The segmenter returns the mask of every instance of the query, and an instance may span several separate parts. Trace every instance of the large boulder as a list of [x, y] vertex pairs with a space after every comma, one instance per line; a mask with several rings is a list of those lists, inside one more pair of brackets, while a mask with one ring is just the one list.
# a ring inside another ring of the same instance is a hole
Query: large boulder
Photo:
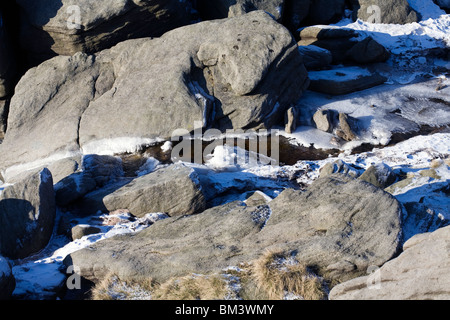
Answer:
[[17, 0], [21, 11], [21, 45], [29, 52], [31, 62], [37, 63], [56, 55], [72, 55], [78, 51], [90, 53], [96, 52], [112, 46], [127, 39], [153, 36], [159, 36], [172, 29], [189, 23], [189, 16], [184, 1], [172, 0], [146, 0], [94, 1], [84, 0], [80, 1], [66, 0]]
[[205, 208], [205, 199], [201, 189], [197, 174], [194, 170], [181, 164], [177, 164], [163, 168], [137, 178], [123, 187], [106, 196], [103, 200], [106, 208], [110, 211], [121, 209], [128, 209], [135, 216], [142, 217], [148, 213], [157, 212], [164, 212], [171, 216], [189, 215], [203, 211]]
[[449, 226], [430, 233], [418, 234], [407, 241], [404, 245], [401, 255], [385, 264], [381, 268], [372, 270], [372, 274], [354, 279], [335, 286], [331, 291], [329, 297], [332, 300], [450, 300], [450, 257], [449, 253], [450, 243], [450, 226]]
[[87, 249], [83, 249], [70, 254], [65, 260], [65, 265], [74, 265], [80, 268], [80, 275], [96, 282], [111, 272], [124, 279], [147, 277], [159, 282], [165, 281], [171, 277], [197, 273], [219, 272], [224, 268], [250, 262], [264, 254], [268, 250], [280, 251], [295, 255], [297, 260], [312, 268], [328, 279], [345, 280], [356, 276], [372, 265], [381, 266], [396, 254], [401, 239], [400, 206], [393, 197], [370, 184], [339, 175], [318, 179], [305, 193], [288, 189], [267, 204], [262, 203], [252, 206], [239, 201], [212, 208], [195, 215], [167, 218], [134, 235], [122, 235], [98, 242]]
[[361, 20], [373, 23], [394, 24], [406, 24], [420, 21], [420, 17], [418, 13], [411, 8], [407, 0], [353, 0], [354, 6], [353, 8], [354, 12], [354, 19], [361, 19]]
[[48, 169], [43, 169], [14, 184], [4, 189], [0, 195], [0, 248], [1, 254], [12, 259], [23, 258], [44, 248], [47, 244], [52, 234], [56, 216], [55, 199], [52, 176]]
[[4, 257], [0, 256], [0, 300], [6, 300], [11, 298], [12, 293], [14, 290], [16, 285], [14, 276], [12, 272], [11, 266], [8, 261]]
[[174, 130], [182, 128], [190, 131], [199, 127], [216, 127], [224, 130], [230, 128], [269, 128], [282, 119], [287, 108], [299, 98], [309, 83], [306, 70], [294, 39], [290, 32], [264, 12], [256, 11], [244, 16], [221, 20], [204, 22], [174, 30], [157, 39], [145, 38], [125, 41], [112, 48], [93, 55], [78, 53], [73, 56], [58, 56], [28, 71], [17, 85], [15, 94], [11, 101], [8, 122], [8, 131], [0, 148], [1, 153], [0, 168], [6, 178], [24, 168], [11, 166], [28, 163], [32, 166], [82, 153], [95, 154], [131, 152], [160, 138], [165, 140], [170, 139]]

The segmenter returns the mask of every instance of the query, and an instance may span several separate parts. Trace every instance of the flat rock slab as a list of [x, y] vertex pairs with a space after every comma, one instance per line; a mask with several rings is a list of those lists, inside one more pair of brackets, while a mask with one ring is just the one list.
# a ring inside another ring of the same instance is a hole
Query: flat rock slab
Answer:
[[208, 209], [202, 213], [188, 216], [167, 218], [136, 234], [113, 237], [71, 254], [65, 260], [65, 265], [75, 265], [80, 268], [82, 276], [94, 281], [102, 279], [107, 273], [112, 272], [123, 278], [137, 278], [150, 277], [157, 281], [164, 281], [174, 276], [181, 276], [192, 273], [220, 272], [223, 268], [253, 261], [269, 249], [279, 250], [296, 255], [298, 260], [313, 267], [327, 277], [341, 280], [354, 277], [373, 265], [381, 265], [393, 257], [397, 251], [401, 237], [400, 219], [401, 209], [396, 200], [390, 195], [368, 183], [351, 179], [342, 175], [333, 175], [317, 180], [305, 193], [288, 189], [267, 205], [249, 206], [239, 201]]
[[128, 209], [134, 216], [141, 217], [149, 213], [164, 212], [171, 216], [186, 215], [192, 214], [203, 211], [206, 205], [205, 199], [203, 195], [198, 177], [194, 170], [181, 164], [176, 164], [165, 168], [160, 169], [146, 175], [137, 178], [128, 184], [108, 195], [103, 200], [106, 208], [110, 211], [121, 209]]
[[387, 78], [376, 73], [372, 73], [366, 69], [355, 67], [351, 67], [347, 68], [339, 68], [330, 70], [316, 71], [309, 72], [311, 83], [309, 88], [310, 90], [332, 95], [342, 95], [371, 88], [382, 84], [386, 82]]

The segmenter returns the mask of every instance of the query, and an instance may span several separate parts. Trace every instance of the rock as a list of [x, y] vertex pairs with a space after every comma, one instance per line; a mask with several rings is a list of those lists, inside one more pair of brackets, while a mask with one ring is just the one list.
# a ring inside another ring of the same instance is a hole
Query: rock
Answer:
[[[0, 73], [0, 99], [3, 99], [11, 94], [16, 80], [16, 63], [14, 54], [11, 42], [6, 30], [1, 10], [0, 12]], [[0, 122], [0, 128], [1, 130], [2, 120]], [[0, 113], [0, 120], [1, 120], [1, 111]]]
[[15, 280], [14, 275], [13, 275], [11, 266], [8, 261], [4, 257], [0, 256], [0, 300], [9, 300], [15, 288], [16, 283]]
[[310, 45], [306, 46], [299, 46], [298, 48], [303, 58], [305, 66], [307, 70], [317, 70], [322, 69], [328, 66], [332, 63], [333, 57], [330, 51], [319, 47], [314, 45]]
[[337, 113], [333, 110], [318, 110], [313, 116], [313, 120], [317, 128], [318, 129], [322, 131], [331, 133], [336, 125], [337, 121]]
[[0, 100], [0, 140], [3, 139], [6, 132], [7, 126], [7, 118], [9, 110], [9, 103], [10, 103], [9, 99], [7, 100]]
[[197, 7], [202, 17], [209, 19], [219, 19], [244, 15], [247, 13], [257, 10], [262, 10], [269, 13], [277, 20], [281, 21], [286, 0], [197, 0]]
[[450, 225], [431, 233], [419, 234], [410, 239], [404, 244], [402, 253], [396, 258], [384, 264], [371, 275], [361, 277], [339, 284], [332, 289], [329, 296], [329, 300], [450, 300], [450, 258], [449, 254], [450, 240]]
[[135, 179], [131, 182], [123, 187], [106, 196], [103, 201], [107, 210], [112, 211], [119, 209], [128, 209], [134, 216], [141, 217], [148, 213], [157, 212], [164, 212], [171, 216], [189, 215], [203, 211], [205, 208], [205, 199], [201, 190], [201, 186], [197, 175], [194, 170], [178, 163], [167, 168], [163, 168]]
[[372, 23], [395, 24], [406, 24], [420, 21], [419, 14], [411, 8], [407, 0], [357, 0], [354, 5], [354, 20], [359, 19]]
[[355, 133], [356, 123], [357, 120], [351, 117], [344, 113], [339, 113], [339, 126], [336, 131], [336, 135], [346, 141], [351, 141], [355, 140], [357, 136], [356, 135]]
[[120, 177], [101, 188], [92, 191], [86, 194], [82, 197], [71, 203], [69, 209], [75, 214], [79, 216], [85, 216], [92, 215], [98, 213], [105, 213], [109, 212], [104, 203], [104, 198], [115, 191], [128, 184], [133, 180], [133, 178], [127, 177]]
[[283, 14], [283, 23], [287, 28], [293, 32], [297, 31], [301, 25], [308, 16], [310, 10], [311, 4], [311, 0], [297, 0], [295, 1], [285, 1], [284, 9]]
[[383, 62], [389, 59], [390, 54], [385, 48], [385, 47], [380, 44], [376, 41], [370, 37], [368, 37], [363, 40], [357, 43], [349, 50], [348, 50], [346, 54], [348, 59], [361, 64], [365, 64], [377, 62]]
[[344, 15], [345, 5], [345, 0], [312, 0], [308, 17], [308, 25], [325, 25], [337, 22], [342, 19]]
[[336, 173], [348, 175], [354, 178], [357, 178], [360, 174], [358, 168], [354, 168], [351, 164], [348, 164], [339, 159], [339, 160], [336, 161], [332, 163], [328, 163], [321, 168], [319, 172], [320, 172], [320, 177], [322, 178]]
[[[380, 265], [392, 258], [398, 251], [401, 240], [401, 207], [397, 200], [382, 190], [346, 175], [334, 174], [317, 180], [307, 188], [305, 192], [288, 189], [270, 202], [271, 216], [265, 227], [261, 232], [260, 245], [270, 248], [280, 244], [287, 251], [293, 250], [297, 252], [297, 260], [311, 266], [316, 266], [322, 274], [329, 278], [342, 280], [346, 278], [350, 278], [365, 270], [372, 265]], [[272, 239], [270, 242], [263, 239]]]
[[100, 233], [101, 231], [101, 229], [93, 226], [87, 225], [80, 225], [82, 224], [74, 226], [71, 230], [71, 236], [73, 241], [74, 241], [88, 235]]
[[435, 3], [443, 9], [446, 10], [450, 10], [450, 0], [433, 0]]
[[294, 132], [297, 126], [297, 122], [298, 114], [297, 108], [294, 107], [290, 107], [286, 113], [285, 118], [285, 131], [288, 133], [290, 133]]
[[89, 179], [90, 178], [94, 179], [96, 186], [101, 187], [105, 185], [110, 181], [120, 177], [124, 176], [124, 173], [122, 165], [122, 160], [118, 157], [103, 155], [90, 154], [83, 157], [82, 162], [82, 167], [83, 173], [87, 175]]
[[75, 201], [79, 199], [91, 191], [95, 190], [97, 186], [96, 182], [90, 173], [82, 172], [78, 172], [68, 176], [57, 183], [56, 183], [54, 187], [55, 191], [56, 203], [59, 206], [64, 207]]
[[53, 162], [46, 166], [52, 174], [53, 179], [53, 183], [56, 184], [66, 177], [78, 171], [81, 167], [81, 163], [82, 161], [81, 156], [73, 156], [75, 157], [64, 158], [60, 160]]
[[44, 248], [52, 235], [56, 212], [55, 207], [55, 197], [51, 173], [47, 168], [40, 171], [15, 184], [4, 189], [0, 195], [0, 248], [3, 255], [12, 259], [23, 258]]
[[211, 272], [219, 272], [227, 267], [250, 262], [272, 249], [296, 255], [296, 259], [308, 266], [313, 266], [322, 275], [340, 281], [354, 277], [372, 265], [382, 265], [397, 253], [401, 232], [400, 217], [401, 209], [397, 201], [385, 192], [369, 184], [338, 175], [316, 180], [305, 193], [288, 189], [267, 204], [248, 206], [239, 201], [212, 208], [195, 215], [167, 218], [136, 234], [116, 236], [96, 243], [88, 248], [71, 253], [64, 261], [65, 265], [77, 265], [80, 269], [80, 275], [92, 281], [99, 281], [111, 271], [122, 279], [136, 279], [140, 277], [148, 277], [160, 283], [174, 276], [181, 276], [193, 273], [207, 274]]
[[391, 55], [386, 48], [370, 37], [361, 37], [359, 33], [353, 29], [339, 28], [332, 28], [325, 26], [311, 26], [301, 30], [299, 35], [301, 39], [298, 43], [299, 46], [308, 46], [313, 45], [327, 50], [331, 52], [333, 58], [332, 63], [337, 64], [348, 62], [363, 64], [382, 62], [386, 61]]
[[313, 91], [319, 92], [332, 95], [341, 95], [364, 90], [383, 84], [387, 81], [387, 78], [377, 73], [372, 73], [365, 69], [357, 67], [344, 67], [330, 70], [314, 71], [309, 72], [309, 77], [311, 81], [309, 89]]
[[37, 64], [56, 55], [72, 55], [78, 52], [94, 53], [113, 46], [122, 41], [133, 38], [152, 37], [157, 37], [170, 30], [189, 23], [189, 18], [184, 1], [172, 0], [149, 0], [145, 1], [125, 0], [112, 2], [103, 0], [93, 3], [88, 0], [74, 2], [70, 0], [57, 1], [53, 0], [42, 1], [26, 0], [18, 0], [22, 15], [21, 24], [21, 44], [29, 53], [31, 61]]
[[0, 148], [1, 154], [0, 169], [7, 180], [11, 176], [18, 165], [51, 159], [60, 159], [79, 154], [112, 154], [135, 151], [141, 147], [154, 143], [156, 139], [169, 140], [176, 129], [184, 128], [186, 132], [201, 127], [248, 129], [269, 128], [276, 123], [282, 122], [284, 114], [288, 107], [299, 98], [308, 85], [307, 73], [292, 35], [265, 12], [255, 11], [244, 16], [222, 20], [203, 22], [174, 30], [157, 39], [138, 39], [125, 41], [112, 48], [93, 55], [78, 53], [73, 56], [58, 56], [28, 71], [20, 80], [10, 106], [8, 131]]
[[396, 182], [397, 178], [396, 174], [393, 171], [389, 166], [384, 163], [378, 163], [380, 164], [370, 166], [359, 178], [364, 181], [368, 182], [380, 188], [384, 189]]

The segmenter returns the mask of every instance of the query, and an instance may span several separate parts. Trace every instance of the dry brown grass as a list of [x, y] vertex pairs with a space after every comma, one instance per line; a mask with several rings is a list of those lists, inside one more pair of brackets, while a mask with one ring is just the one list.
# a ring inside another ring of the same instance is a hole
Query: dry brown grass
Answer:
[[162, 284], [154, 291], [153, 296], [154, 299], [165, 300], [211, 300], [224, 299], [227, 293], [227, 284], [223, 277], [216, 275], [204, 276], [206, 275], [190, 275], [179, 278], [173, 278]]
[[118, 276], [114, 274], [110, 274], [104, 278], [104, 280], [95, 285], [91, 292], [91, 300], [146, 300], [150, 299], [155, 300], [209, 300], [224, 299], [228, 291], [226, 282], [224, 278], [218, 275], [204, 276], [206, 275], [190, 275], [178, 278], [173, 278], [161, 284], [157, 284], [150, 279], [127, 281], [120, 280]]
[[143, 279], [139, 281], [136, 280], [132, 281], [124, 281], [114, 274], [109, 274], [100, 282], [95, 285], [91, 291], [91, 300], [147, 300], [151, 299], [151, 293], [154, 287], [154, 284], [151, 279]]
[[298, 263], [279, 263], [285, 259], [285, 255], [281, 252], [268, 251], [262, 256], [254, 262], [252, 270], [252, 275], [256, 280], [258, 288], [264, 291], [270, 299], [278, 300], [283, 299], [286, 293], [290, 293], [301, 297], [305, 300], [320, 300], [325, 298], [325, 294], [323, 289], [322, 282], [317, 276], [310, 272], [305, 265]]

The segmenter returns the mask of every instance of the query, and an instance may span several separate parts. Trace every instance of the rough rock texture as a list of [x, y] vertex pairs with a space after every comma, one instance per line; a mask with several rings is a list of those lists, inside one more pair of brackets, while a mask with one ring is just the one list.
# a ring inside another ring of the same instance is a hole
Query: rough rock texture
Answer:
[[103, 200], [106, 208], [110, 211], [121, 209], [128, 209], [134, 216], [141, 217], [148, 213], [159, 212], [166, 213], [171, 216], [189, 215], [203, 211], [205, 208], [205, 199], [202, 193], [197, 174], [194, 170], [181, 164], [176, 164], [166, 168], [160, 169], [146, 175], [137, 178], [125, 186], [106, 196]]
[[170, 30], [189, 23], [189, 16], [186, 10], [185, 3], [177, 0], [141, 0], [97, 1], [83, 0], [79, 1], [67, 0], [17, 0], [22, 12], [21, 35], [21, 44], [29, 52], [32, 62], [38, 63], [56, 55], [72, 55], [79, 51], [89, 53], [97, 52], [110, 47], [120, 42], [131, 38], [150, 37], [157, 37]]
[[403, 247], [403, 254], [385, 264], [371, 275], [360, 277], [338, 285], [332, 289], [329, 296], [330, 300], [427, 300], [431, 299], [440, 300], [450, 300], [450, 225], [431, 233], [418, 234], [407, 241]]
[[368, 182], [380, 188], [384, 189], [396, 182], [397, 177], [391, 168], [387, 165], [383, 163], [378, 163], [380, 164], [370, 166], [359, 178], [364, 181]]
[[[42, 161], [46, 158], [56, 160], [78, 154], [81, 148], [84, 154], [110, 152], [134, 151], [136, 147], [150, 143], [156, 138], [170, 138], [174, 130], [182, 128], [189, 131], [200, 126], [226, 128], [253, 128], [270, 127], [278, 121], [283, 121], [284, 113], [293, 101], [297, 101], [308, 84], [307, 73], [292, 35], [266, 13], [257, 11], [241, 17], [200, 23], [171, 31], [156, 39], [140, 39], [125, 41], [112, 48], [93, 55], [78, 53], [71, 57], [58, 56], [28, 71], [18, 84], [15, 94], [11, 101], [8, 123], [8, 131], [1, 147], [0, 171], [20, 163]], [[5, 177], [13, 175], [3, 171]]]
[[0, 195], [0, 249], [2, 254], [7, 257], [15, 259], [25, 257], [44, 248], [47, 244], [52, 234], [56, 212], [55, 207], [55, 197], [51, 173], [47, 168], [40, 171], [15, 184], [4, 189]]
[[226, 267], [253, 260], [268, 250], [282, 250], [288, 254], [295, 254], [298, 260], [316, 268], [321, 274], [333, 279], [344, 280], [366, 271], [370, 265], [382, 265], [396, 254], [401, 236], [400, 219], [401, 209], [396, 200], [385, 192], [367, 183], [339, 175], [334, 175], [316, 181], [305, 193], [288, 189], [266, 205], [248, 206], [239, 201], [212, 208], [196, 215], [168, 218], [158, 222], [138, 234], [118, 236], [99, 242], [88, 248], [73, 253], [65, 259], [65, 264], [79, 266], [82, 276], [94, 281], [101, 279], [109, 272], [113, 272], [121, 278], [131, 278], [150, 277], [157, 281], [164, 281], [171, 277], [195, 273], [217, 272]]
[[16, 285], [14, 276], [12, 272], [11, 266], [7, 260], [4, 257], [0, 256], [0, 300], [7, 300], [11, 298], [12, 293], [14, 290]]
[[356, 0], [354, 6], [354, 19], [361, 19], [361, 20], [373, 23], [396, 24], [406, 24], [420, 21], [419, 14], [411, 8], [407, 0]]

